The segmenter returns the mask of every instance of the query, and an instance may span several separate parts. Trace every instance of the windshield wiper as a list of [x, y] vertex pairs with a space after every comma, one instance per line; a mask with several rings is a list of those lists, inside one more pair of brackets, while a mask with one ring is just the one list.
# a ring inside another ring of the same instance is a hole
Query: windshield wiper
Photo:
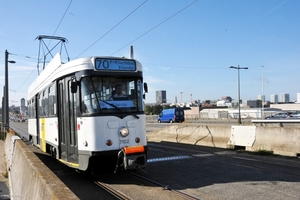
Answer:
[[[117, 109], [118, 110], [123, 112], [123, 110], [118, 107], [117, 106], [106, 101], [100, 100], [97, 93], [95, 89], [94, 83], [91, 77], [90, 78], [91, 82], [96, 98], [97, 102], [101, 101], [102, 102], [103, 102]], [[139, 118], [136, 114], [128, 112], [129, 111], [126, 111], [127, 113], [132, 115], [136, 117], [138, 120]], [[97, 103], [97, 108], [98, 106], [99, 110], [102, 110], [100, 105], [101, 104]]]

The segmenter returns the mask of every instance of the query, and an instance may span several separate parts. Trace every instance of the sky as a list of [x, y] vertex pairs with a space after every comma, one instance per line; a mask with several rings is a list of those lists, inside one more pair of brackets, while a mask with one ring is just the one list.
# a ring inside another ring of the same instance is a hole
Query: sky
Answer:
[[[266, 100], [270, 100], [270, 95], [285, 93], [290, 94], [290, 101], [296, 101], [297, 95], [300, 91], [299, 85], [300, 67], [300, 0], [141, 0], [42, 0], [0, 0], [0, 93], [3, 97], [3, 87], [5, 83], [5, 49], [9, 52], [9, 60], [14, 60], [15, 64], [8, 63], [9, 85], [9, 104], [19, 106], [21, 97], [27, 99], [28, 87], [38, 75], [37, 68], [39, 41], [34, 39], [39, 35], [45, 35], [65, 37], [68, 41], [66, 47], [71, 60], [82, 57], [91, 56], [124, 56], [129, 57], [129, 51], [131, 44], [134, 49], [134, 57], [142, 63], [143, 67], [144, 82], [147, 82], [149, 91], [146, 95], [145, 103], [155, 103], [155, 97], [156, 91], [165, 90], [167, 94], [167, 102], [172, 103], [177, 98], [178, 102], [188, 102], [196, 100], [215, 100], [227, 95], [238, 100], [238, 70], [240, 74], [240, 96], [242, 100], [256, 100], [258, 95], [265, 94]], [[228, 68], [231, 66], [246, 68], [240, 70]]]

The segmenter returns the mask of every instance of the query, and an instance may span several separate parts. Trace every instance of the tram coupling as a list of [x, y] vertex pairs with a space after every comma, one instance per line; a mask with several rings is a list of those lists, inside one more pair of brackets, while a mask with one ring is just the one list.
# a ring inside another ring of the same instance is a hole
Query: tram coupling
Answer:
[[114, 173], [116, 173], [118, 169], [118, 168], [122, 167], [125, 170], [132, 170], [144, 168], [146, 164], [146, 154], [144, 146], [134, 146], [130, 147], [125, 147], [118, 152], [118, 157], [116, 167]]

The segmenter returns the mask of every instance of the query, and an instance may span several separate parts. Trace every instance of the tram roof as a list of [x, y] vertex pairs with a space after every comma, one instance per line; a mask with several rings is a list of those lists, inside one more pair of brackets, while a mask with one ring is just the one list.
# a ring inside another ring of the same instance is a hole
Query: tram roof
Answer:
[[[73, 73], [84, 70], [95, 70], [95, 60], [96, 58], [109, 59], [124, 59], [133, 60], [127, 58], [107, 56], [93, 56], [80, 58], [72, 60], [66, 63], [61, 63], [61, 58], [59, 53], [57, 53], [54, 57], [48, 64], [45, 68], [29, 87], [28, 90], [28, 98], [32, 98], [36, 93], [45, 87], [53, 81], [59, 78], [67, 75]], [[142, 67], [141, 63], [136, 60], [136, 71], [142, 71]]]

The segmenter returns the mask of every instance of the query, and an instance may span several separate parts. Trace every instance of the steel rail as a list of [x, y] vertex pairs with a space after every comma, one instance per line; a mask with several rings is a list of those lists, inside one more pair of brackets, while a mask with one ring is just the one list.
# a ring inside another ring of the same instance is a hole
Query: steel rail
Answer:
[[123, 200], [131, 200], [131, 198], [130, 198], [124, 194], [115, 189], [108, 184], [98, 181], [94, 181], [94, 183], [108, 192], [118, 199]]
[[161, 187], [166, 190], [168, 190], [176, 195], [181, 197], [185, 199], [192, 200], [200, 200], [202, 199], [191, 195], [172, 188], [168, 185], [166, 185], [159, 183], [158, 182], [142, 176], [133, 172], [129, 172], [127, 173], [133, 176], [143, 180], [149, 182], [153, 184]]

